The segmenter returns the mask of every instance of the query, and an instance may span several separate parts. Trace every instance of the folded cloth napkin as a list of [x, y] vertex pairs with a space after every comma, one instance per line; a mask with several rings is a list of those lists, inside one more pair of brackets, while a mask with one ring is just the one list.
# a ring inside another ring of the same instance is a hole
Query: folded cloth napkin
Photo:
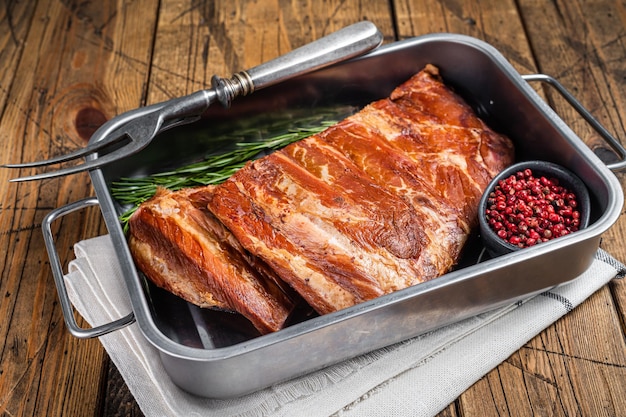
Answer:
[[[560, 317], [566, 314], [613, 278], [624, 276], [626, 267], [603, 251], [599, 249], [590, 268], [574, 281], [525, 301], [471, 318], [389, 347], [375, 351], [296, 379], [236, 399], [212, 400], [188, 394], [173, 384], [162, 366], [157, 351], [144, 337], [136, 324], [101, 337], [101, 341], [146, 416], [382, 416], [432, 416], [442, 410], [474, 383]], [[70, 298], [78, 312], [93, 326], [125, 316], [131, 309], [125, 284], [109, 236], [99, 236], [75, 244], [76, 259], [70, 262], [69, 271], [65, 278]]]

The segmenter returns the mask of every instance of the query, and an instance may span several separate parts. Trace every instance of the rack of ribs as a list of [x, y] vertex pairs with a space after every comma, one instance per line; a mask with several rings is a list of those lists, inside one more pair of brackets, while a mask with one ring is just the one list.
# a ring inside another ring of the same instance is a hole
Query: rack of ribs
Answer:
[[[491, 130], [461, 98], [443, 83], [436, 67], [430, 65], [394, 90], [389, 97], [372, 103], [328, 129], [247, 164], [224, 183], [203, 189], [202, 210], [221, 231], [215, 238], [226, 239], [244, 260], [254, 259], [272, 278], [267, 281], [286, 283], [320, 314], [325, 314], [441, 276], [457, 263], [464, 244], [477, 224], [478, 201], [491, 178], [513, 162], [513, 144], [508, 138]], [[226, 273], [209, 292], [215, 296], [239, 280]], [[232, 261], [224, 257], [215, 262], [223, 269]], [[242, 307], [230, 298], [225, 304], [238, 311]], [[160, 282], [173, 279], [161, 275]], [[152, 239], [138, 238], [146, 244]], [[292, 303], [283, 310], [287, 315]], [[267, 297], [257, 291], [258, 298]]]

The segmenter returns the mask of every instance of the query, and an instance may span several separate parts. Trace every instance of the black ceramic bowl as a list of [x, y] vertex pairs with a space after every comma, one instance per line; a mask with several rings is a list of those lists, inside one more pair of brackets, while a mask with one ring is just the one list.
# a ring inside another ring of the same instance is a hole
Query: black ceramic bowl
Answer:
[[576, 195], [578, 204], [577, 209], [580, 213], [578, 230], [588, 226], [590, 213], [590, 201], [589, 192], [584, 184], [575, 174], [561, 166], [556, 164], [544, 161], [526, 161], [512, 165], [501, 172], [491, 181], [481, 199], [479, 205], [479, 219], [481, 238], [488, 253], [493, 257], [501, 255], [522, 249], [522, 247], [512, 244], [499, 236], [489, 224], [486, 214], [489, 196], [499, 184], [501, 180], [505, 180], [511, 176], [528, 169], [532, 171], [534, 177], [538, 178], [542, 176], [558, 179], [560, 185], [564, 187]]

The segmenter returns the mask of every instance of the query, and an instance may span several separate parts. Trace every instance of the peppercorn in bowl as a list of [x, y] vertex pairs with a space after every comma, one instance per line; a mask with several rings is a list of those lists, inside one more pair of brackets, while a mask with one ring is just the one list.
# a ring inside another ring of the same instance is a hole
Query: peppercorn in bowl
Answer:
[[497, 256], [525, 248], [534, 246], [577, 231], [588, 225], [590, 212], [590, 200], [589, 193], [585, 185], [575, 174], [559, 165], [545, 161], [525, 161], [513, 165], [504, 170], [494, 178], [486, 189], [479, 203], [479, 218], [481, 238], [486, 249], [491, 256]]

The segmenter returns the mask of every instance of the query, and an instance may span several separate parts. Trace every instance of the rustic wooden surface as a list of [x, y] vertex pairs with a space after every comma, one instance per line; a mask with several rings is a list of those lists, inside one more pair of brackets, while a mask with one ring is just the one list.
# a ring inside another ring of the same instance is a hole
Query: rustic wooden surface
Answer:
[[[370, 0], [289, 1], [275, 0], [169, 0], [101, 1], [55, 0], [25, 1], [0, 0], [0, 163], [27, 161], [53, 156], [83, 146], [93, 131], [104, 121], [124, 111], [209, 86], [211, 76], [248, 68], [349, 24], [365, 19], [373, 21], [384, 34], [386, 43], [432, 32], [453, 32], [471, 35], [491, 43], [522, 73], [543, 72], [557, 77], [613, 134], [626, 139], [626, 3], [616, 0], [411, 0], [382, 1]], [[143, 415], [98, 340], [78, 340], [69, 335], [64, 326], [39, 226], [49, 210], [92, 194], [88, 175], [19, 184], [7, 182], [17, 173], [0, 168], [0, 296], [0, 410], [4, 416], [38, 416]], [[616, 280], [605, 286], [580, 306], [522, 347], [441, 412], [440, 416], [626, 416], [626, 282]], [[66, 263], [72, 256], [71, 247], [76, 241], [106, 232], [96, 208], [68, 216], [55, 224], [59, 254]], [[545, 96], [569, 125], [599, 154], [611, 159], [605, 145], [568, 105], [548, 91]], [[626, 215], [603, 236], [602, 247], [622, 261], [626, 261]]]

